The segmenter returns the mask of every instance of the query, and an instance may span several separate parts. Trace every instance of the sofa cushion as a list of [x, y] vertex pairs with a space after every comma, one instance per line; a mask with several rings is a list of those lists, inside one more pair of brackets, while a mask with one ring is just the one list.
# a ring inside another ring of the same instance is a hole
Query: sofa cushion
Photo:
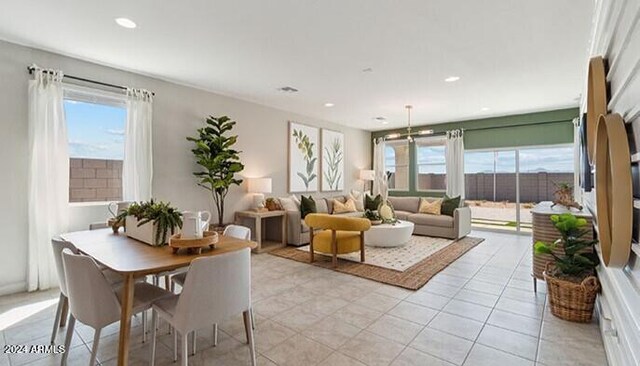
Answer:
[[305, 196], [301, 196], [301, 203], [300, 207], [301, 213], [301, 218], [304, 219], [308, 214], [312, 213], [316, 213], [317, 211], [315, 200], [310, 196], [306, 197]]
[[327, 214], [329, 212], [326, 200], [322, 198], [320, 198], [315, 200], [316, 204], [316, 212], [319, 213], [323, 213]]
[[305, 233], [310, 231], [310, 229], [303, 219], [301, 219], [301, 233]]
[[415, 213], [417, 213], [419, 208], [420, 198], [418, 197], [388, 197], [388, 201], [390, 202], [393, 207], [395, 211], [405, 211]]
[[279, 200], [280, 204], [284, 210], [289, 211], [299, 211], [299, 204], [294, 200], [295, 196], [292, 196], [288, 197], [280, 197]]
[[459, 195], [455, 197], [452, 198], [446, 195], [445, 195], [443, 199], [441, 209], [441, 213], [444, 215], [453, 216], [454, 214], [454, 210], [459, 207], [462, 207], [460, 206], [461, 200], [461, 196]]
[[408, 220], [408, 216], [414, 213], [406, 211], [402, 211], [394, 210], [395, 214], [397, 219], [402, 220]]
[[357, 211], [364, 211], [365, 206], [364, 205], [364, 200], [365, 194], [367, 194], [370, 192], [362, 192], [353, 190], [348, 194], [348, 198], [352, 198], [355, 202]]
[[333, 214], [336, 216], [354, 217], [359, 217], [359, 218], [363, 217], [363, 213], [361, 212], [356, 212], [358, 211], [354, 212], [339, 213]]
[[382, 198], [380, 194], [379, 194], [374, 197], [371, 196], [367, 194], [365, 196], [364, 206], [365, 210], [370, 210], [374, 211], [378, 209], [378, 207], [382, 201]]
[[449, 228], [454, 226], [454, 221], [452, 217], [445, 215], [435, 215], [416, 213], [418, 214], [410, 214], [408, 217], [408, 221], [410, 221], [417, 225], [433, 226], [440, 227], [445, 227]]
[[353, 212], [357, 212], [355, 201], [353, 199], [349, 198], [350, 199], [347, 199], [345, 203], [341, 203], [340, 201], [336, 200], [333, 201], [334, 214], [339, 213]]
[[344, 196], [337, 196], [335, 197], [329, 197], [325, 198], [326, 204], [327, 204], [328, 212], [329, 214], [333, 214], [333, 201], [334, 199], [339, 201], [340, 202], [344, 203], [346, 200]]
[[436, 215], [440, 215], [441, 213], [442, 201], [443, 203], [442, 199], [433, 200], [429, 200], [421, 197], [420, 202], [419, 209], [419, 213], [422, 213]]

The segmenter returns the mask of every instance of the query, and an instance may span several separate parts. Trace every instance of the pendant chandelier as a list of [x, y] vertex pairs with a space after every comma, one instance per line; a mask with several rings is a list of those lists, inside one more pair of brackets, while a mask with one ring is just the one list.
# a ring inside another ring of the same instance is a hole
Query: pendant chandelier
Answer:
[[416, 135], [423, 136], [427, 135], [431, 135], [435, 132], [432, 129], [422, 130], [415, 132], [413, 132], [411, 125], [411, 115], [412, 105], [405, 105], [405, 109], [407, 110], [407, 124], [406, 133], [394, 133], [386, 135], [384, 139], [395, 139], [403, 137], [406, 137], [406, 140], [410, 143], [414, 141], [414, 136]]

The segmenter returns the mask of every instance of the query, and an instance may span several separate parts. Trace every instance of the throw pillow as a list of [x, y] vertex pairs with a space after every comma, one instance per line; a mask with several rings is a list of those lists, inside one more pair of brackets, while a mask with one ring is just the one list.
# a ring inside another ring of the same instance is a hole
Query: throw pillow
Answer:
[[350, 198], [344, 203], [334, 199], [333, 202], [333, 213], [335, 214], [352, 212], [356, 212], [356, 205], [354, 200]]
[[422, 213], [436, 215], [441, 215], [441, 208], [443, 200], [439, 199], [432, 201], [427, 200], [421, 197], [419, 209], [419, 213]]
[[353, 199], [355, 203], [357, 211], [364, 211], [364, 199], [365, 193], [363, 192], [352, 190], [348, 196], [348, 198]]
[[279, 197], [280, 204], [285, 211], [298, 211], [299, 209], [298, 205], [289, 197], [281, 197], [280, 199]]
[[376, 198], [372, 198], [369, 194], [365, 195], [365, 209], [374, 211], [378, 209], [378, 207], [382, 201], [382, 197], [379, 194], [374, 197]]
[[304, 196], [301, 196], [301, 203], [300, 207], [301, 217], [303, 220], [308, 214], [317, 212], [316, 204], [312, 197], [310, 195], [308, 198]]
[[443, 215], [447, 215], [453, 217], [455, 209], [459, 207], [460, 207], [461, 196], [454, 197], [452, 198], [445, 195], [442, 202], [441, 212]]

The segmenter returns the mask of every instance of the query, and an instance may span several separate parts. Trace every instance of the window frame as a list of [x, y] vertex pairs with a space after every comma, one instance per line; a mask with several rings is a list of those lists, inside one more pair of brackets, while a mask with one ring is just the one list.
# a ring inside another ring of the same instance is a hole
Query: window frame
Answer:
[[[407, 189], [388, 188], [389, 191], [398, 192], [410, 192], [411, 188], [411, 184], [410, 180], [411, 174], [410, 175], [411, 163], [411, 152], [410, 154], [411, 145], [409, 141], [405, 139], [398, 139], [394, 140], [389, 140], [385, 142], [385, 150], [387, 146], [406, 144], [407, 148], [407, 164], [399, 165], [393, 164], [394, 169], [398, 167], [407, 167]], [[385, 171], [388, 171], [388, 166], [386, 163], [386, 155], [385, 157]], [[398, 161], [395, 158], [394, 161]]]
[[[82, 103], [95, 104], [126, 109], [127, 111], [127, 99], [125, 94], [112, 92], [101, 89], [87, 87], [75, 84], [63, 83], [62, 87], [63, 91], [63, 103], [68, 100]], [[71, 197], [70, 195], [68, 205], [71, 207], [94, 206], [103, 206], [109, 204], [111, 200], [81, 201], [71, 201]], [[92, 159], [90, 158], [80, 157], [76, 159]], [[125, 132], [126, 130], [126, 116], [125, 118]], [[67, 190], [71, 191], [71, 186], [69, 186]], [[101, 160], [112, 160], [110, 159], [98, 159]], [[69, 160], [71, 160], [72, 156], [69, 156]]]
[[[429, 136], [427, 137], [420, 137], [414, 139], [415, 171], [415, 191], [425, 193], [446, 193], [446, 136]], [[440, 166], [442, 165], [445, 169], [445, 189], [421, 189], [419, 185], [419, 181], [420, 169], [421, 166]], [[443, 164], [432, 164], [434, 163], [420, 164], [419, 161], [419, 148], [422, 146], [444, 146], [444, 156], [445, 160]]]

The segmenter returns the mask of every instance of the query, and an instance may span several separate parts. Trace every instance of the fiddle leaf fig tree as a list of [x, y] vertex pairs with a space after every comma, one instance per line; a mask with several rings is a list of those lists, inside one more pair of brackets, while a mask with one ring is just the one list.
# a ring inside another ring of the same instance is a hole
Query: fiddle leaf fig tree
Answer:
[[197, 129], [198, 137], [187, 137], [187, 140], [193, 142], [195, 146], [192, 151], [201, 170], [193, 173], [199, 180], [198, 185], [210, 191], [217, 211], [218, 219], [218, 226], [222, 226], [224, 217], [224, 202], [229, 190], [232, 185], [240, 185], [243, 181], [234, 176], [245, 168], [239, 157], [240, 152], [232, 148], [237, 142], [238, 135], [227, 135], [236, 123], [227, 116], [217, 117], [209, 116], [206, 121], [207, 126]]

